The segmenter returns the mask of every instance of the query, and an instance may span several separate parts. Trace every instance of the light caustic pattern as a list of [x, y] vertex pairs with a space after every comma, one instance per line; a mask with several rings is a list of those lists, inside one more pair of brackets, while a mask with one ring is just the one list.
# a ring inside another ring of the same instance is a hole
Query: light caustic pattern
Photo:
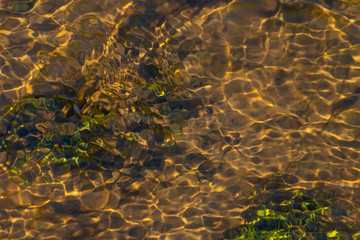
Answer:
[[181, 0], [125, 1], [117, 0], [43, 1], [1, 0], [0, 5], [0, 158], [1, 164], [0, 239], [282, 239], [316, 238], [321, 239], [356, 239], [360, 230], [359, 193], [360, 105], [360, 4], [354, 0], [242, 0], [204, 1]]

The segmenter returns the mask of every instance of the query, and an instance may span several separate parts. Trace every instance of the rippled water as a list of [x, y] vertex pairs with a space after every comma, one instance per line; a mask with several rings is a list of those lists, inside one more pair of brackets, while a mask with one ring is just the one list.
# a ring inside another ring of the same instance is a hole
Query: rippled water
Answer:
[[360, 117], [359, 105], [360, 79], [360, 3], [356, 0], [123, 0], [0, 0], [0, 180], [0, 239], [7, 239], [248, 239], [360, 239], [359, 187]]

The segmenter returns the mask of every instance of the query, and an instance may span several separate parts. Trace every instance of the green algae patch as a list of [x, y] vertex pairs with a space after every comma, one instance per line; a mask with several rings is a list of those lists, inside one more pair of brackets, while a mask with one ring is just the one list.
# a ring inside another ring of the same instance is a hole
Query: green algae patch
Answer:
[[[240, 215], [245, 219], [245, 224], [235, 228], [230, 229], [224, 232], [224, 240], [258, 240], [297, 239], [356, 239], [360, 234], [360, 222], [352, 221], [348, 218], [348, 212], [355, 209], [359, 209], [359, 206], [354, 206], [350, 202], [343, 199], [336, 199], [331, 192], [336, 192], [336, 190], [329, 187], [316, 188], [312, 189], [292, 188], [288, 185], [277, 189], [264, 189], [261, 191], [256, 191], [250, 196], [241, 200], [251, 205]], [[277, 178], [281, 178], [280, 174]]]
[[[53, 96], [55, 97], [26, 97], [19, 102], [1, 109], [0, 126], [0, 152], [6, 152], [6, 159], [2, 164], [8, 169], [10, 174], [20, 185], [33, 183], [40, 176], [43, 181], [50, 182], [58, 175], [63, 175], [75, 168], [106, 169], [122, 169], [125, 159], [130, 159], [133, 152], [140, 149], [146, 151], [148, 144], [155, 144], [148, 141], [152, 141], [160, 147], [170, 147], [174, 145], [173, 135], [169, 126], [157, 123], [156, 119], [162, 120], [163, 116], [155, 113], [145, 105], [136, 103], [128, 107], [127, 112], [112, 112], [105, 109], [102, 104], [94, 101], [80, 108], [76, 103], [66, 98]], [[146, 131], [148, 138], [144, 140], [143, 131]]]

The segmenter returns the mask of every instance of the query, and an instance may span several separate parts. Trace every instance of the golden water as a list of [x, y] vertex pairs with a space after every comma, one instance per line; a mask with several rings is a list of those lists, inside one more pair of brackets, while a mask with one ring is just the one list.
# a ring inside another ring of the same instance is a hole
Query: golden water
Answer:
[[[265, 0], [201, 1], [149, 0], [145, 1], [99, 0], [0, 0], [0, 105], [3, 116], [12, 116], [14, 111], [28, 116], [29, 120], [23, 122], [0, 123], [2, 169], [0, 173], [0, 239], [222, 239], [224, 231], [244, 224], [243, 212], [250, 206], [241, 200], [267, 185], [274, 174], [283, 176], [288, 188], [319, 189], [331, 195], [336, 207], [347, 212], [333, 218], [359, 231], [359, 223], [360, 131], [360, 3], [355, 0]], [[82, 150], [87, 159], [113, 163], [112, 167], [60, 169], [44, 162], [50, 152], [65, 145], [50, 138], [51, 145], [36, 149], [45, 160], [40, 161], [28, 146], [36, 138], [48, 139], [47, 132], [69, 137], [80, 126], [78, 116], [89, 116], [106, 127], [107, 131], [92, 138], [88, 150]], [[27, 111], [26, 102], [40, 102], [55, 97], [68, 101], [57, 114], [45, 109]], [[10, 171], [19, 159], [29, 159], [26, 166], [31, 176], [17, 177]], [[109, 112], [115, 117], [101, 120]], [[46, 178], [36, 174], [41, 170]], [[70, 120], [57, 120], [62, 117]]]

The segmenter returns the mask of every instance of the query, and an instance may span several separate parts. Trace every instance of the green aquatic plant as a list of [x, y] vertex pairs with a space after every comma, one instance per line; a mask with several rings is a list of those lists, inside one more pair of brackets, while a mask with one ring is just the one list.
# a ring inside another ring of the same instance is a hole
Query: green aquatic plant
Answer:
[[[150, 143], [141, 135], [141, 131], [147, 131], [160, 147], [168, 147], [174, 144], [172, 130], [165, 124], [159, 124], [163, 117], [150, 108], [143, 104], [135, 102], [122, 112], [109, 111], [96, 101], [88, 104], [81, 108], [74, 102], [66, 98], [54, 96], [55, 97], [28, 97], [15, 104], [3, 107], [0, 119], [0, 152], [6, 153], [6, 161], [2, 163], [9, 169], [10, 175], [18, 181], [20, 185], [31, 183], [39, 176], [47, 182], [51, 180], [56, 172], [66, 172], [74, 168], [121, 168], [125, 159], [129, 157], [135, 144], [144, 146]], [[131, 115], [137, 115], [136, 119]], [[136, 124], [136, 128], [131, 127]]]
[[[28, 96], [11, 105], [4, 106], [0, 111], [0, 152], [5, 153], [6, 159], [3, 164], [9, 171], [11, 176], [19, 181], [19, 184], [31, 183], [40, 175], [45, 182], [54, 181], [54, 176], [68, 172], [75, 168], [122, 168], [127, 159], [131, 162], [134, 154], [143, 151], [145, 156], [158, 148], [166, 148], [175, 146], [174, 135], [181, 135], [181, 128], [178, 123], [173, 124], [176, 119], [169, 119], [168, 115], [174, 112], [189, 110], [192, 95], [178, 84], [183, 81], [180, 72], [168, 65], [164, 60], [154, 60], [158, 56], [156, 52], [152, 52], [140, 65], [139, 73], [127, 72], [125, 76], [119, 66], [120, 62], [117, 58], [105, 57], [92, 65], [86, 66], [84, 72], [89, 80], [89, 86], [85, 86], [71, 96]], [[194, 108], [198, 107], [198, 101], [194, 101]], [[144, 166], [154, 165], [144, 162]]]
[[[251, 195], [247, 197], [251, 203], [250, 207], [242, 213], [242, 217], [245, 219], [246, 223], [238, 227], [228, 230], [224, 234], [224, 240], [242, 240], [289, 239], [356, 239], [360, 234], [360, 229], [358, 229], [358, 223], [354, 222], [351, 225], [346, 217], [339, 216], [333, 212], [346, 212], [342, 209], [337, 209], [338, 207], [335, 199], [321, 191], [314, 189], [307, 190], [303, 189], [292, 189], [285, 183], [283, 189], [270, 190], [256, 191]], [[281, 178], [281, 176], [276, 177]]]
[[[84, 77], [86, 83], [80, 86], [78, 90], [70, 89], [61, 95], [56, 96], [44, 95], [28, 96], [11, 105], [4, 106], [0, 111], [0, 152], [4, 153], [5, 159], [3, 163], [13, 177], [22, 183], [32, 183], [39, 175], [46, 181], [55, 181], [54, 176], [66, 173], [75, 168], [85, 169], [122, 168], [126, 162], [136, 162], [142, 167], [160, 166], [162, 160], [157, 156], [151, 156], [165, 148], [169, 148], [175, 145], [175, 135], [181, 135], [183, 121], [186, 117], [186, 112], [195, 110], [203, 103], [183, 86], [184, 79], [175, 61], [168, 61], [160, 48], [144, 49], [145, 55], [135, 61], [132, 57], [122, 59], [115, 46], [110, 52], [96, 61], [90, 61], [82, 67], [81, 73]], [[137, 68], [131, 68], [133, 62], [139, 62]], [[156, 158], [156, 164], [146, 160]], [[133, 159], [135, 154], [139, 159]]]

